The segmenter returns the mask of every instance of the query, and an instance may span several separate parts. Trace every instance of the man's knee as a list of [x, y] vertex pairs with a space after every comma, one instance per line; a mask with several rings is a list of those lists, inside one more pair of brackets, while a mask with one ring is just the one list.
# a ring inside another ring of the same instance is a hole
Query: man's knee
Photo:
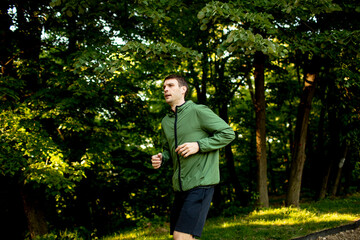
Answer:
[[174, 231], [173, 236], [174, 240], [191, 240], [196, 239], [190, 234], [184, 233], [176, 231]]

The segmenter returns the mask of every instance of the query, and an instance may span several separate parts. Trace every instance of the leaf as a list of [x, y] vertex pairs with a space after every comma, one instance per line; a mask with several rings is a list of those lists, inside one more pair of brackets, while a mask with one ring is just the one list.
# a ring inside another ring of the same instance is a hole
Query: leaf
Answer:
[[197, 16], [199, 20], [200, 19], [203, 19], [205, 17], [205, 13], [202, 11], [200, 11]]
[[127, 44], [122, 47], [121, 48], [122, 51], [127, 51], [129, 48], [128, 44]]
[[207, 25], [206, 24], [202, 24], [200, 28], [200, 30], [205, 31], [207, 29]]
[[83, 14], [85, 11], [83, 7], [81, 6], [79, 6], [78, 11], [79, 9], [79, 14]]
[[234, 41], [234, 37], [233, 39], [232, 35], [229, 35], [227, 39], [226, 40], [227, 43], [232, 43]]
[[218, 57], [222, 57], [224, 53], [222, 49], [218, 48], [220, 49], [217, 49], [217, 55]]
[[203, 18], [201, 22], [204, 24], [210, 23], [208, 22], [211, 21], [207, 18], [204, 18], [204, 20]]
[[50, 3], [50, 7], [54, 7], [62, 5], [61, 4], [61, 0], [54, 0]]
[[232, 52], [236, 50], [236, 46], [233, 44], [231, 45], [226, 49], [230, 52]]
[[112, 73], [113, 73], [118, 69], [115, 67], [111, 67], [109, 71]]
[[66, 11], [67, 16], [71, 18], [73, 14], [72, 13], [69, 9]]
[[274, 44], [271, 42], [269, 42], [268, 47], [267, 49], [269, 54], [273, 54], [276, 53], [276, 49]]
[[248, 39], [249, 41], [254, 42], [255, 42], [255, 35], [252, 33], [250, 33]]

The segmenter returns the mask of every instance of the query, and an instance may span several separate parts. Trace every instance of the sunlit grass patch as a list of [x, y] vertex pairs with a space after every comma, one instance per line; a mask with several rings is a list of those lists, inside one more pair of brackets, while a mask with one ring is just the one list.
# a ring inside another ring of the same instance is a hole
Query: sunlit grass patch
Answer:
[[163, 225], [153, 224], [149, 223], [147, 226], [139, 227], [135, 229], [127, 230], [125, 230], [119, 233], [117, 233], [112, 236], [107, 236], [109, 237], [102, 238], [102, 240], [135, 240], [139, 239], [150, 240], [163, 240], [172, 239], [172, 238], [169, 234], [169, 228], [168, 224], [164, 223]]
[[[233, 218], [215, 218], [209, 220], [205, 228], [203, 239], [289, 239], [306, 235], [310, 233], [325, 229], [334, 227], [355, 221], [360, 218], [360, 193], [347, 199], [325, 200], [319, 202], [301, 205], [301, 208], [284, 207], [261, 209], [254, 211], [247, 215], [241, 216], [236, 216]], [[343, 207], [343, 203], [348, 206]]]
[[273, 208], [255, 211], [247, 216], [250, 222], [259, 225], [284, 225], [282, 224], [291, 225], [296, 225], [308, 223], [320, 223], [338, 221], [350, 221], [354, 220], [354, 214], [342, 214], [337, 212], [327, 213], [321, 213], [317, 211], [313, 211], [308, 209], [295, 208], [287, 207], [282, 207], [280, 208]]

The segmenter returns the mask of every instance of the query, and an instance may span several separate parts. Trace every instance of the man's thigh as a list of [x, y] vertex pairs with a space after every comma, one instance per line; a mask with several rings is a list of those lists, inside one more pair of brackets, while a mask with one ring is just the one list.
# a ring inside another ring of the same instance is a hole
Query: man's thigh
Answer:
[[214, 191], [214, 187], [200, 187], [187, 191], [189, 192], [180, 193], [176, 194], [176, 199], [175, 199], [171, 217], [171, 235], [175, 231], [189, 234], [195, 236], [200, 237], [203, 229]]

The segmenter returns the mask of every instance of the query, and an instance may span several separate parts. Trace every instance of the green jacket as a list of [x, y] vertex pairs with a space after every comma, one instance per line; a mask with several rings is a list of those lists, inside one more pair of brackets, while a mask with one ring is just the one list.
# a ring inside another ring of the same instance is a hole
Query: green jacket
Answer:
[[[172, 111], [164, 117], [161, 123], [162, 127], [162, 142], [164, 150], [162, 154], [164, 162], [171, 159], [173, 163], [173, 175], [172, 180], [174, 191], [186, 191], [199, 186], [205, 186], [218, 184], [220, 180], [219, 161], [219, 149], [227, 145], [236, 137], [231, 127], [211, 110], [207, 107], [203, 105], [197, 105], [191, 101], [187, 101], [182, 105], [176, 107], [176, 112]], [[176, 154], [175, 150], [178, 146], [188, 142], [198, 142], [200, 148], [199, 152], [186, 158]]]

